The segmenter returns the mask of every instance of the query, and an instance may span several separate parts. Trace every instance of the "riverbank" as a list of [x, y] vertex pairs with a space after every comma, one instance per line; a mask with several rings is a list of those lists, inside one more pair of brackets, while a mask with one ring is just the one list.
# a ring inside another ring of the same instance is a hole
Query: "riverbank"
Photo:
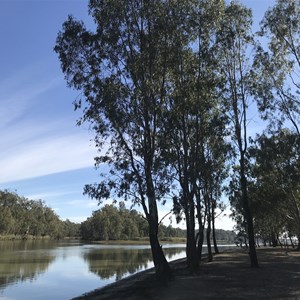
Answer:
[[300, 299], [300, 252], [293, 251], [290, 249], [258, 248], [257, 252], [260, 265], [259, 269], [252, 269], [249, 265], [249, 257], [246, 251], [241, 249], [229, 252], [225, 252], [215, 256], [213, 262], [202, 262], [198, 274], [192, 276], [186, 268], [185, 259], [183, 259], [170, 263], [174, 271], [175, 278], [166, 285], [161, 284], [155, 280], [155, 275], [153, 269], [138, 273], [134, 275], [97, 290], [73, 299], [74, 300], [123, 299], [150, 299], [154, 300], [163, 299], [163, 300], [206, 299]]
[[[90, 241], [86, 241], [86, 242], [95, 244], [108, 245], [148, 245], [150, 246], [149, 238], [147, 237], [143, 238], [142, 238], [130, 240], [110, 240]], [[169, 237], [171, 238], [166, 238], [160, 239], [160, 243], [163, 244], [186, 244], [186, 238], [176, 237]]]

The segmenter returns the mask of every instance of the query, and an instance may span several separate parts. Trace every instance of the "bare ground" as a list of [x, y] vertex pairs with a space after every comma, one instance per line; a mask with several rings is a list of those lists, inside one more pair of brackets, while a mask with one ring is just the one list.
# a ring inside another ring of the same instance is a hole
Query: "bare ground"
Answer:
[[247, 251], [239, 249], [232, 252], [225, 252], [214, 256], [214, 262], [202, 262], [198, 274], [194, 275], [190, 274], [186, 267], [185, 260], [181, 260], [171, 263], [171, 266], [174, 271], [174, 279], [166, 284], [157, 282], [153, 269], [136, 274], [100, 289], [94, 291], [74, 299], [81, 300], [116, 299], [127, 299], [136, 300], [140, 299], [163, 300], [168, 300], [219, 299], [300, 299], [300, 252], [285, 249], [265, 248], [258, 248], [257, 251], [260, 267], [258, 268], [251, 268]]

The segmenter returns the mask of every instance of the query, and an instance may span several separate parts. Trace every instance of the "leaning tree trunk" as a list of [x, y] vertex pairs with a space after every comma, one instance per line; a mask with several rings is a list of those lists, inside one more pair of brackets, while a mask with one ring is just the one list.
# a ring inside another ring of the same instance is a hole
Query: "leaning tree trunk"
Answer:
[[161, 246], [158, 239], [158, 223], [153, 218], [149, 217], [148, 221], [149, 227], [149, 237], [152, 254], [152, 256], [154, 264], [156, 276], [159, 281], [165, 281], [169, 280], [172, 276], [172, 271], [168, 263], [164, 254]]
[[161, 246], [158, 239], [158, 212], [154, 186], [150, 170], [151, 170], [149, 166], [146, 169], [147, 194], [149, 208], [149, 213], [147, 216], [149, 227], [149, 237], [153, 260], [157, 279], [163, 281], [169, 280], [172, 276], [172, 272], [170, 267], [166, 259]]
[[159, 243], [158, 236], [158, 231], [150, 225], [149, 228], [149, 235], [152, 254], [156, 275], [158, 280], [161, 281], [165, 281], [169, 280], [172, 276], [172, 272], [170, 267], [166, 259], [161, 246]]

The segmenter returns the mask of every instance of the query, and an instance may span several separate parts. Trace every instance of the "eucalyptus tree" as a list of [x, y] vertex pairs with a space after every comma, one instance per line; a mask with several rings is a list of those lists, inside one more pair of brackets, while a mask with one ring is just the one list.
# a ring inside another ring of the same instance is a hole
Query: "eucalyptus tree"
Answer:
[[247, 163], [246, 159], [248, 144], [247, 127], [249, 120], [247, 115], [249, 104], [251, 100], [251, 88], [255, 79], [251, 70], [250, 54], [254, 46], [253, 37], [251, 32], [252, 18], [251, 10], [246, 8], [240, 4], [234, 1], [226, 6], [224, 13], [221, 28], [218, 33], [218, 45], [217, 50], [219, 54], [219, 61], [220, 73], [224, 80], [224, 85], [222, 89], [224, 113], [229, 117], [231, 123], [232, 133], [231, 137], [236, 149], [238, 157], [238, 172], [239, 176], [238, 181], [239, 185], [238, 188], [241, 193], [240, 202], [241, 200], [242, 213], [246, 223], [247, 230], [249, 241], [249, 250], [251, 265], [253, 267], [258, 267], [258, 262], [256, 253], [253, 226], [253, 220], [248, 193], [247, 170]]
[[[285, 129], [269, 137], [265, 135], [260, 136], [256, 141], [256, 146], [251, 149], [256, 162], [253, 168], [254, 176], [256, 180], [255, 189], [259, 199], [255, 203], [258, 220], [263, 220], [261, 223], [268, 219], [267, 224], [269, 228], [274, 228], [273, 234], [275, 238], [279, 234], [289, 230], [291, 235], [296, 235], [300, 241], [300, 195], [299, 191], [300, 185], [300, 178], [299, 174], [300, 166], [299, 160], [300, 154], [300, 143], [298, 134]], [[264, 212], [263, 216], [259, 213]], [[298, 242], [298, 251], [300, 248]]]
[[89, 122], [95, 133], [95, 142], [100, 154], [95, 159], [96, 167], [104, 163], [110, 166], [110, 173], [108, 177], [102, 177], [101, 182], [85, 186], [85, 193], [101, 201], [112, 196], [125, 198], [142, 207], [149, 225], [149, 236], [156, 273], [161, 278], [169, 277], [170, 269], [158, 240], [158, 212], [157, 201], [162, 200], [170, 189], [171, 181], [168, 168], [161, 155], [163, 147], [162, 138], [164, 129], [162, 108], [165, 102], [167, 90], [167, 76], [174, 47], [173, 39], [187, 35], [185, 25], [193, 1], [169, 1], [151, 0], [145, 1], [131, 0], [91, 0], [89, 4], [89, 12], [95, 22], [96, 28], [94, 32], [87, 29], [83, 23], [71, 17], [64, 23], [62, 31], [58, 35], [55, 50], [59, 55], [61, 66], [69, 86], [82, 92], [82, 97], [75, 101], [75, 109], [83, 108], [83, 116], [78, 123]]
[[300, 136], [300, 100], [299, 96], [300, 86], [299, 78], [300, 66], [300, 0], [278, 0], [275, 5], [266, 12], [262, 21], [260, 34], [267, 42], [268, 48], [260, 46], [257, 50], [256, 65], [256, 72], [261, 72], [264, 76], [257, 83], [256, 92], [259, 108], [264, 119], [269, 120], [272, 128], [276, 123], [280, 128], [285, 121], [289, 121], [296, 131]]
[[195, 213], [197, 213], [200, 229], [199, 248], [201, 253], [204, 226], [203, 217], [203, 208], [209, 206], [211, 202], [209, 195], [209, 182], [212, 175], [213, 169], [208, 167], [212, 160], [210, 156], [212, 147], [220, 142], [224, 136], [224, 119], [220, 114], [218, 107], [218, 96], [217, 87], [219, 83], [219, 78], [215, 72], [217, 61], [214, 56], [215, 33], [220, 17], [220, 8], [225, 5], [223, 1], [199, 1], [195, 7], [193, 18], [189, 20], [192, 31], [187, 41], [179, 37], [174, 39], [174, 46], [175, 50], [171, 58], [173, 62], [169, 72], [168, 83], [169, 87], [167, 97], [168, 101], [165, 106], [166, 116], [165, 120], [166, 136], [165, 141], [167, 145], [165, 153], [179, 185], [179, 193], [174, 196], [174, 210], [178, 213], [183, 210], [187, 228], [187, 262], [190, 269], [195, 272], [198, 267], [198, 258], [195, 235]]
[[284, 232], [286, 211], [285, 202], [286, 198], [284, 192], [280, 189], [278, 189], [278, 180], [273, 172], [269, 168], [265, 169], [266, 165], [265, 163], [261, 164], [264, 159], [269, 159], [270, 152], [262, 152], [254, 147], [254, 148], [251, 147], [249, 152], [255, 157], [252, 166], [252, 179], [249, 184], [249, 194], [252, 201], [251, 205], [254, 218], [254, 229], [256, 236], [260, 237], [266, 244], [267, 240], [275, 248], [279, 242], [277, 242], [278, 236]]
[[198, 261], [196, 249], [195, 230], [195, 205], [194, 200], [195, 190], [193, 184], [195, 177], [196, 165], [199, 161], [198, 138], [200, 119], [197, 113], [197, 109], [194, 98], [192, 85], [193, 85], [196, 77], [194, 72], [195, 58], [190, 48], [183, 53], [181, 46], [177, 46], [178, 52], [180, 63], [174, 63], [174, 72], [172, 75], [172, 81], [174, 92], [169, 94], [169, 106], [168, 118], [165, 118], [168, 138], [166, 141], [168, 144], [166, 151], [168, 160], [175, 172], [175, 176], [180, 186], [178, 195], [174, 196], [175, 208], [183, 209], [187, 230], [187, 263], [192, 272], [197, 271], [198, 267]]

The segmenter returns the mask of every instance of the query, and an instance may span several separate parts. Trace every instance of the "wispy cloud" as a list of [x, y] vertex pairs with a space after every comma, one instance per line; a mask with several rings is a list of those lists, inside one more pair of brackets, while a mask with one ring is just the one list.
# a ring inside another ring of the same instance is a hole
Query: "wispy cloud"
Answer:
[[[0, 101], [1, 105], [0, 116], [0, 127], [3, 127], [15, 121], [19, 118], [36, 104], [35, 101], [39, 96], [53, 88], [59, 84], [61, 78], [52, 78], [48, 75], [44, 75], [39, 71], [40, 64], [36, 64], [35, 66], [31, 66], [17, 72], [12, 76], [0, 81]], [[46, 69], [44, 67], [40, 69]]]
[[46, 192], [42, 193], [28, 194], [26, 196], [28, 199], [37, 200], [41, 199], [62, 198], [66, 196], [68, 196], [74, 194], [74, 192], [72, 191], [61, 192], [57, 191], [58, 192]]
[[[0, 101], [1, 105], [0, 114], [0, 134], [1, 138], [0, 157], [0, 183], [26, 179], [61, 172], [88, 167], [93, 165], [93, 158], [96, 153], [90, 142], [91, 137], [89, 132], [81, 130], [74, 125], [73, 111], [66, 110], [65, 106], [56, 107], [60, 99], [52, 99], [50, 95], [53, 90], [57, 87], [58, 82], [57, 78], [49, 76], [45, 77], [34, 67], [26, 71], [21, 71], [13, 76], [0, 83]], [[53, 103], [53, 111], [48, 111], [49, 105]]]
[[13, 146], [11, 152], [9, 149], [0, 149], [0, 164], [1, 168], [0, 183], [19, 180], [61, 172], [78, 169], [93, 165], [94, 149], [88, 146], [88, 142], [84, 138], [79, 135], [72, 134], [68, 135], [67, 134], [62, 136], [54, 136], [47, 138], [43, 138], [31, 140], [19, 146], [17, 149]]

